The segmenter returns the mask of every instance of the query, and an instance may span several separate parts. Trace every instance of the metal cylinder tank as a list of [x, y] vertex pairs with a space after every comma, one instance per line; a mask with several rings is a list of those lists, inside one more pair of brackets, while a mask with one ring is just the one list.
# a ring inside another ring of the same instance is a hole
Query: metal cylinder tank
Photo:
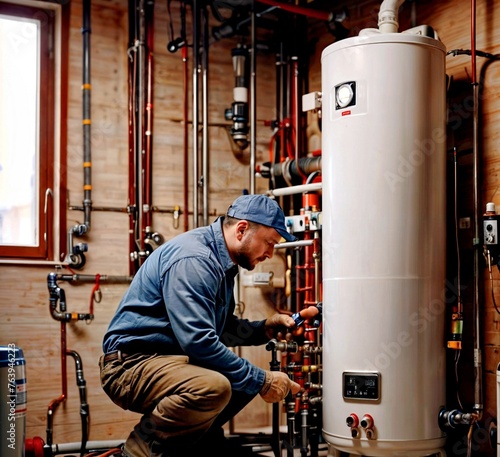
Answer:
[[3, 435], [0, 447], [2, 457], [24, 457], [25, 434], [26, 424], [26, 403], [27, 405], [26, 390], [25, 361], [22, 350], [13, 344], [6, 346], [0, 346], [0, 393], [2, 400], [0, 403], [0, 422]]
[[345, 39], [327, 47], [322, 54], [323, 152], [323, 286], [324, 318], [323, 435], [334, 450], [370, 456], [403, 455], [426, 455], [441, 451], [445, 438], [438, 425], [438, 414], [445, 401], [445, 360], [444, 337], [446, 298], [445, 287], [445, 178], [446, 173], [445, 86], [445, 46], [433, 38], [405, 33], [383, 33]]

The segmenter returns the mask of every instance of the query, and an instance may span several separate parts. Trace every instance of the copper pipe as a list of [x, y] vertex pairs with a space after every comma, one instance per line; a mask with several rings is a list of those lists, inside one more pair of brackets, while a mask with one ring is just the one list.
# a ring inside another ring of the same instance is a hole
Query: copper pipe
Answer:
[[53, 416], [58, 406], [67, 399], [67, 375], [66, 358], [67, 354], [66, 333], [66, 321], [61, 321], [60, 339], [61, 349], [61, 366], [62, 388], [62, 392], [60, 396], [52, 400], [48, 405], [47, 418], [46, 441], [49, 446], [52, 445], [53, 431]]

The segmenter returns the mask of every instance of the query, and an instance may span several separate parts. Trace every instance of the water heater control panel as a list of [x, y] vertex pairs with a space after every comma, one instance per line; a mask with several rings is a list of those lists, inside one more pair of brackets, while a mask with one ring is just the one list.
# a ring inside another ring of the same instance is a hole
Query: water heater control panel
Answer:
[[380, 377], [380, 373], [376, 372], [343, 372], [343, 395], [344, 399], [369, 400], [375, 401], [380, 399], [380, 390], [381, 386]]

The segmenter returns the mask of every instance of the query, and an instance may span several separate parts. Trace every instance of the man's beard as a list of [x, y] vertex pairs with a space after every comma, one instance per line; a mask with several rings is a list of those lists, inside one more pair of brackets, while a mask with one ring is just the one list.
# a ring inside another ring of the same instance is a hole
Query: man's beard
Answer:
[[246, 238], [240, 247], [239, 251], [235, 255], [235, 260], [238, 265], [250, 271], [255, 268], [255, 264], [252, 264], [252, 260], [249, 254], [252, 253], [248, 247], [249, 243]]

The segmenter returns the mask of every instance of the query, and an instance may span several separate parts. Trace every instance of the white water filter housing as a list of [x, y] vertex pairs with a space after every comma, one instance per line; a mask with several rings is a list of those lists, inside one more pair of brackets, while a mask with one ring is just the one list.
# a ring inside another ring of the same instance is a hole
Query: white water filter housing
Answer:
[[445, 404], [445, 317], [447, 302], [445, 291], [445, 213], [446, 142], [445, 47], [436, 39], [409, 33], [379, 33], [349, 38], [330, 45], [322, 52], [323, 148], [323, 300], [324, 304], [323, 381], [323, 435], [333, 450], [369, 456], [424, 455], [441, 452], [446, 440], [438, 425], [438, 413]]

